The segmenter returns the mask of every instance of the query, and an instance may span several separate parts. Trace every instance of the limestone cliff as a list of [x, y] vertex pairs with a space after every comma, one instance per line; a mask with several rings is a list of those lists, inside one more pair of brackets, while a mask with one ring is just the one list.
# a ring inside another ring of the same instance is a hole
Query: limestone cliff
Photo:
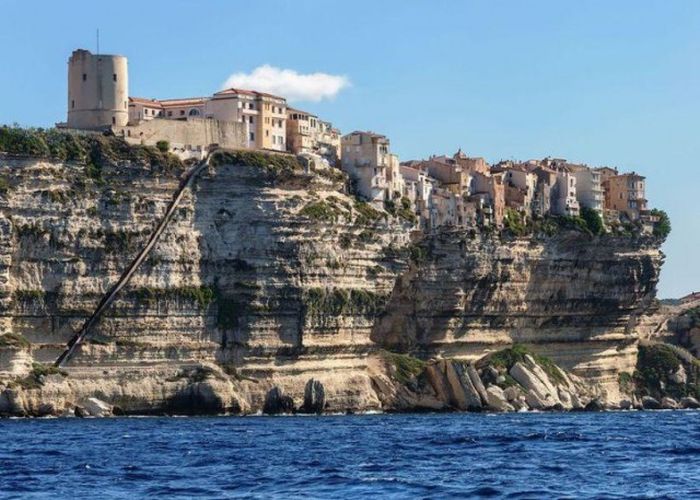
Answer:
[[304, 167], [291, 157], [241, 153], [223, 154], [197, 179], [151, 255], [87, 341], [60, 372], [48, 368], [150, 234], [176, 188], [185, 166], [148, 148], [129, 149], [108, 140], [85, 157], [63, 160], [3, 154], [0, 162], [0, 412], [18, 414], [59, 413], [92, 396], [131, 412], [248, 412], [300, 408], [327, 411], [393, 410], [392, 401], [376, 382], [385, 379], [392, 368], [382, 350], [407, 351], [422, 359], [447, 358], [467, 362], [515, 342], [525, 343], [591, 384], [600, 384], [599, 395], [612, 401], [618, 399], [618, 372], [631, 370], [636, 358], [636, 320], [653, 298], [662, 256], [654, 240], [607, 236], [594, 238], [582, 233], [571, 232], [512, 239], [505, 235], [449, 231], [421, 239], [410, 222], [375, 209], [346, 194], [346, 178], [335, 169]]

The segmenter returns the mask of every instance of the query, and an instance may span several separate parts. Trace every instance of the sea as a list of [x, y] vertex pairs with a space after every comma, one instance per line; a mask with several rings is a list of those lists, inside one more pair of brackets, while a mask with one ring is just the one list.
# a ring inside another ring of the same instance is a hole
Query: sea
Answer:
[[332, 416], [169, 417], [89, 419], [0, 419], [0, 497], [5, 498], [290, 498], [434, 498], [463, 497], [557, 498], [700, 498], [700, 411], [659, 411], [651, 412], [366, 415]]

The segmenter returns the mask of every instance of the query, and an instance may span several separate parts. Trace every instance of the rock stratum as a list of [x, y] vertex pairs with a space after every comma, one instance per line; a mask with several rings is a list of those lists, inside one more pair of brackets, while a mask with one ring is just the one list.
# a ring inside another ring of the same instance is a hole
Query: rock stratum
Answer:
[[154, 250], [75, 354], [59, 371], [52, 364], [146, 241], [175, 192], [186, 166], [150, 148], [127, 147], [115, 139], [95, 138], [83, 156], [80, 152], [59, 160], [33, 155], [0, 155], [0, 415], [94, 414], [109, 408], [129, 414], [177, 413], [334, 412], [364, 411], [570, 409], [617, 405], [631, 397], [619, 374], [634, 373], [639, 351], [638, 323], [653, 305], [663, 255], [652, 237], [596, 236], [570, 230], [520, 237], [483, 231], [445, 230], [426, 236], [415, 230], [412, 222], [373, 208], [348, 195], [346, 176], [333, 169], [301, 165], [295, 158], [254, 153], [219, 153], [188, 190]]

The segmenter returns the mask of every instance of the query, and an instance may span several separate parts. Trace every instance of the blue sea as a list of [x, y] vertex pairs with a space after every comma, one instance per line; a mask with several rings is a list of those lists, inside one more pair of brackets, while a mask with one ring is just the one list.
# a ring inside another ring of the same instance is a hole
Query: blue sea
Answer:
[[0, 420], [0, 498], [196, 498], [250, 497], [255, 498], [358, 498], [367, 496], [436, 498], [462, 496], [529, 498], [559, 497], [596, 498], [700, 497], [700, 411], [545, 414], [358, 415], [354, 416], [69, 419]]

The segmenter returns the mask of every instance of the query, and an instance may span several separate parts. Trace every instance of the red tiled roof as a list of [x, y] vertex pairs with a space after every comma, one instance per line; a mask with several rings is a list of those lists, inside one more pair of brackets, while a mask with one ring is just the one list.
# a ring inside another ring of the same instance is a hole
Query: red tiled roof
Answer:
[[156, 108], [162, 108], [161, 102], [159, 100], [136, 97], [129, 97], [129, 102], [132, 102], [136, 104], [141, 104], [145, 106]]

